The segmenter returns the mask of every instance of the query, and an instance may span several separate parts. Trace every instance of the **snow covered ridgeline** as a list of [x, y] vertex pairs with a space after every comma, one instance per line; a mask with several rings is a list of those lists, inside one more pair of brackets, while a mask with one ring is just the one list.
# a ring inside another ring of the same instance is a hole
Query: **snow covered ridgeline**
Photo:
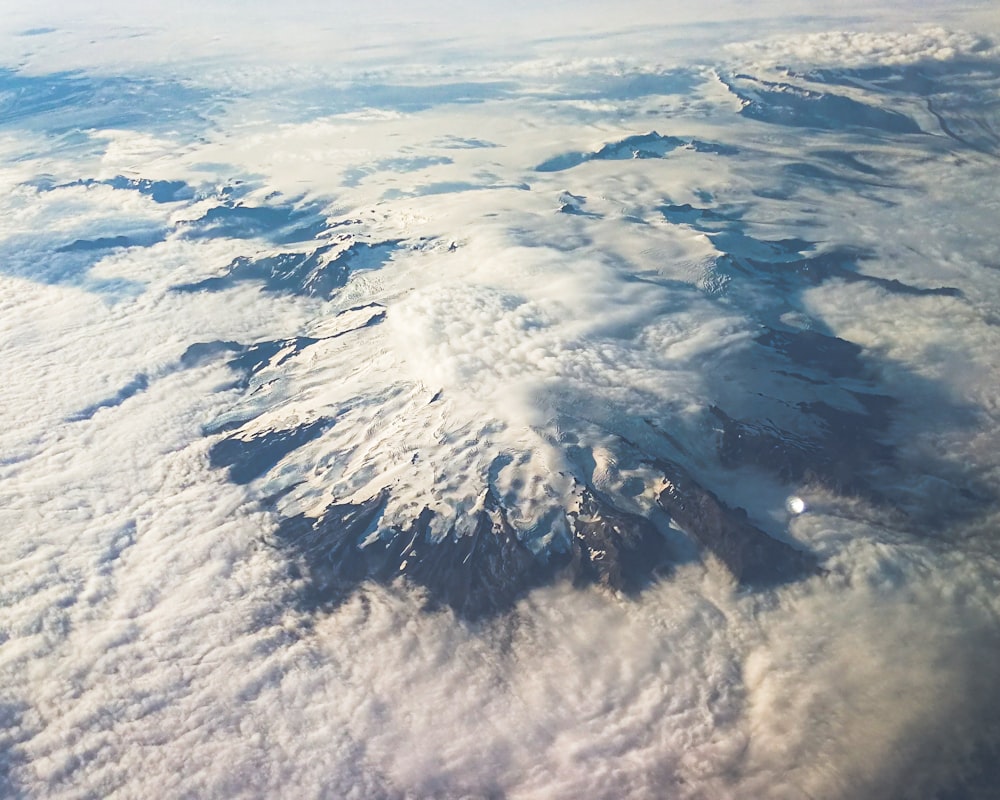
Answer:
[[[403, 230], [392, 220], [395, 204], [406, 210], [411, 193], [391, 191], [377, 224], [369, 218], [324, 219], [320, 207], [224, 204], [190, 223], [183, 236], [266, 236], [275, 247], [258, 256], [239, 256], [220, 275], [178, 287], [184, 291], [223, 291], [240, 283], [331, 300], [340, 311], [287, 340], [195, 346], [189, 359], [220, 349], [239, 353], [231, 362], [248, 397], [216, 425], [212, 461], [241, 483], [253, 483], [283, 519], [274, 537], [307, 573], [309, 606], [340, 602], [362, 581], [404, 578], [426, 587], [429, 599], [471, 617], [506, 609], [529, 588], [558, 577], [634, 592], [675, 565], [709, 552], [741, 582], [759, 587], [816, 574], [820, 560], [791, 539], [772, 509], [806, 485], [840, 493], [886, 508], [902, 504], [919, 519], [912, 497], [879, 485], [887, 477], [902, 485], [912, 464], [900, 464], [890, 431], [898, 401], [880, 376], [876, 358], [836, 334], [808, 308], [811, 291], [854, 284], [901, 297], [963, 298], [959, 288], [899, 279], [870, 241], [817, 242], [803, 236], [818, 226], [767, 222], [803, 213], [816, 195], [834, 196], [818, 222], [832, 231], [860, 204], [886, 208], [907, 186], [906, 160], [943, 146], [901, 111], [879, 108], [879, 91], [889, 91], [895, 106], [956, 78], [942, 68], [928, 68], [917, 93], [909, 66], [902, 71], [814, 71], [799, 86], [740, 74], [722, 78], [747, 121], [786, 128], [792, 144], [762, 145], [755, 128], [740, 140], [730, 119], [715, 122], [719, 139], [642, 133], [547, 159], [535, 168], [534, 184], [500, 179], [470, 202], [471, 181], [420, 193], [428, 222]], [[621, 161], [661, 160], [669, 192], [648, 191], [657, 204], [630, 198], [630, 214], [611, 213], [600, 185], [614, 170], [642, 174]], [[755, 471], [775, 498], [758, 504], [724, 498], [733, 480], [728, 470]], [[697, 280], [647, 251], [628, 251], [627, 240], [670, 243], [682, 264], [700, 263]], [[754, 183], [751, 195], [707, 187], [734, 170]], [[432, 169], [451, 164], [443, 155], [414, 161]], [[764, 175], [743, 157], [772, 162], [777, 169]], [[964, 490], [955, 502], [982, 502], [982, 492]], [[944, 128], [957, 150], [979, 150]]]
[[[677, 557], [671, 554], [667, 536], [646, 517], [621, 510], [590, 487], [578, 491], [573, 507], [556, 524], [562, 535], [551, 536], [547, 548], [535, 553], [521, 539], [492, 488], [484, 491], [479, 510], [471, 513], [472, 530], [438, 537], [431, 534], [432, 511], [427, 506], [409, 528], [380, 528], [380, 519], [389, 495], [385, 492], [365, 502], [333, 504], [316, 520], [302, 514], [284, 520], [276, 532], [277, 538], [305, 563], [310, 583], [303, 599], [310, 608], [340, 602], [365, 579], [388, 582], [402, 576], [425, 588], [431, 605], [448, 605], [460, 615], [472, 618], [507, 610], [530, 588], [557, 578], [571, 579], [578, 587], [593, 583], [632, 594], [666, 572]], [[665, 466], [658, 504], [677, 524], [690, 533], [746, 586], [766, 587], [818, 573], [815, 558], [754, 527], [742, 509], [731, 509], [693, 480], [678, 464]]]
[[[241, 108], [220, 114], [241, 92], [166, 95], [154, 85], [73, 74], [46, 99], [25, 82], [0, 144], [10, 192], [0, 197], [7, 409], [0, 488], [3, 509], [0, 794], [63, 797], [155, 794], [213, 796], [787, 797], [993, 796], [997, 647], [997, 272], [991, 105], [996, 79], [986, 52], [975, 69], [924, 54], [864, 75], [842, 62], [860, 51], [853, 42], [822, 64], [763, 54], [776, 71], [754, 65], [608, 78], [546, 70], [529, 92], [510, 74], [477, 87], [433, 75], [414, 93], [386, 85], [327, 91], [312, 69], [292, 92], [254, 71]], [[529, 586], [549, 581], [487, 624], [466, 625], [452, 613], [416, 614], [421, 598], [469, 617], [502, 609]], [[642, 592], [633, 602], [570, 588], [574, 580]], [[753, 588], [792, 578], [774, 591], [734, 591], [733, 573]], [[266, 104], [316, 96], [290, 113]], [[558, 172], [536, 166], [572, 153]]]
[[[438, 137], [430, 148], [345, 169], [341, 197], [378, 197], [373, 208], [292, 199], [240, 181], [209, 194], [184, 181], [125, 177], [35, 182], [44, 193], [80, 188], [135, 192], [160, 205], [179, 208], [168, 225], [66, 242], [56, 254], [93, 264], [106, 255], [181, 242], [231, 242], [232, 256], [221, 271], [169, 287], [179, 293], [232, 291], [241, 286], [332, 302], [288, 337], [245, 345], [231, 340], [192, 345], [182, 363], [229, 351], [245, 398], [207, 430], [217, 437], [211, 461], [268, 499], [284, 519], [277, 536], [311, 573], [310, 603], [337, 601], [364, 579], [392, 580], [400, 574], [428, 587], [431, 598], [473, 615], [506, 608], [529, 587], [558, 575], [634, 592], [667, 566], [697, 558], [694, 543], [715, 556], [741, 581], [760, 585], [812, 574], [817, 560], [790, 547], [784, 520], [771, 518], [786, 496], [809, 484], [891, 506], [874, 475], [900, 469], [889, 433], [895, 401], [864, 348], [842, 338], [809, 307], [814, 290], [851, 284], [902, 297], [963, 298], [960, 289], [893, 272], [873, 242], [837, 232], [856, 207], [891, 208], [909, 180], [908, 161], [947, 148], [986, 154], [945, 122], [933, 137], [912, 116], [929, 96], [948, 95], [947, 108], [960, 108], [950, 89], [961, 79], [941, 65], [895, 69], [783, 71], [780, 80], [711, 71], [689, 74], [684, 89], [716, 104], [713, 113], [663, 120], [678, 133], [632, 133], [536, 161], [516, 149], [473, 137]], [[755, 506], [730, 488], [734, 468], [769, 474], [774, 497]], [[432, 180], [439, 170], [457, 178], [457, 143], [491, 165], [454, 180]], [[119, 403], [147, 385], [145, 372], [84, 413]], [[397, 189], [396, 176], [413, 174], [415, 184]]]
[[[324, 335], [241, 347], [233, 342], [193, 347], [185, 359], [192, 362], [219, 349], [239, 351], [230, 361], [249, 400], [218, 425], [231, 430], [212, 448], [212, 461], [241, 483], [256, 481], [286, 517], [275, 539], [302, 563], [310, 579], [305, 601], [311, 606], [340, 601], [364, 579], [390, 581], [402, 575], [427, 588], [431, 603], [446, 603], [469, 617], [506, 609], [531, 586], [559, 577], [634, 592], [675, 564], [696, 557], [692, 541], [717, 557], [740, 582], [761, 587], [816, 573], [816, 559], [770, 535], [693, 478], [676, 458], [692, 458], [691, 447], [677, 441], [688, 423], [656, 399], [659, 423], [615, 409], [600, 425], [589, 420], [599, 399], [585, 397], [571, 374], [531, 407], [554, 415], [548, 424], [513, 432], [501, 421], [475, 422], [486, 409], [463, 396], [458, 383], [433, 393], [407, 381], [385, 387], [384, 380], [406, 369], [381, 338], [392, 311], [379, 303], [352, 307], [324, 324]], [[864, 369], [850, 343], [818, 334], [770, 332], [751, 343], [761, 357], [749, 370], [768, 370], [767, 359], [787, 359], [792, 378], [782, 390], [810, 399], [790, 423], [811, 436], [734, 419], [713, 405], [703, 419], [717, 431], [697, 444], [721, 464], [767, 470], [785, 482], [807, 481], [879, 500], [864, 480], [872, 465], [892, 460], [892, 449], [877, 442], [888, 423], [888, 397], [860, 393], [861, 411], [841, 411], [813, 398], [836, 390], [828, 381], [841, 375], [863, 381]], [[295, 380], [314, 387], [304, 395], [288, 396]], [[369, 396], [348, 394], [360, 378]], [[365, 353], [383, 352], [374, 368]], [[629, 373], [611, 362], [607, 375]], [[337, 399], [336, 383], [349, 392]]]

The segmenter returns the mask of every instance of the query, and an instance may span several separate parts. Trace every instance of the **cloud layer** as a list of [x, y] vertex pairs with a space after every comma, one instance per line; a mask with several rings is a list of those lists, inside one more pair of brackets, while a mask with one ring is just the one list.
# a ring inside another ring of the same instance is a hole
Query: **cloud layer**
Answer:
[[[0, 448], [0, 794], [16, 797], [250, 797], [773, 798], [990, 797], [1000, 686], [989, 667], [1000, 655], [998, 516], [997, 209], [997, 53], [991, 39], [936, 29], [793, 35], [788, 20], [762, 19], [759, 32], [786, 36], [665, 67], [657, 62], [534, 43], [503, 64], [462, 55], [428, 68], [397, 44], [378, 69], [315, 73], [239, 42], [176, 71], [155, 52], [87, 55], [71, 21], [33, 34], [23, 11], [16, 42], [59, 63], [101, 68], [76, 75], [45, 69], [40, 54], [0, 74], [0, 308], [4, 420]], [[608, 553], [581, 534], [607, 520], [644, 519], [670, 556], [637, 595], [553, 578], [514, 594], [504, 612], [472, 621], [434, 600], [434, 585], [416, 580], [356, 581], [331, 604], [310, 606], [322, 568], [282, 536], [284, 523], [384, 496], [354, 545], [387, 540], [432, 510], [428, 543], [475, 532], [484, 515], [543, 563], [587, 557], [595, 575]], [[806, 549], [821, 569], [786, 585], [754, 590], [739, 585], [732, 554], [685, 523], [695, 517], [661, 501], [669, 481], [700, 485], [703, 519], [721, 508], [774, 542]], [[179, 24], [148, 36], [159, 43], [191, 35]]]

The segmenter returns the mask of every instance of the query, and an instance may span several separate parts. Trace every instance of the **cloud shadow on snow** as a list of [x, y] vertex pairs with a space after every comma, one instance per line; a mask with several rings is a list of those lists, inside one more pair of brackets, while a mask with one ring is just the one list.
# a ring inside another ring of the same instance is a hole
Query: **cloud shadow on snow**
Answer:
[[32, 75], [8, 68], [0, 68], [0, 129], [7, 127], [41, 128], [51, 135], [91, 129], [139, 128], [145, 131], [175, 130], [186, 127], [195, 130], [205, 126], [205, 114], [223, 105], [229, 97], [223, 93], [213, 94], [177, 81], [121, 76], [99, 76], [77, 71]]
[[[698, 552], [711, 553], [747, 588], [765, 588], [820, 573], [817, 558], [789, 541], [784, 530], [770, 530], [712, 489], [712, 472], [693, 466], [707, 458], [720, 470], [750, 469], [792, 486], [811, 485], [904, 513], [904, 525], [916, 533], [946, 517], [977, 515], [991, 498], [987, 489], [946, 478], [953, 500], [926, 506], [881, 484], [887, 475], [906, 485], [908, 466], [898, 462], [893, 422], [900, 403], [927, 409], [926, 422], [939, 430], [942, 418], [962, 426], [973, 410], [955, 404], [946, 388], [911, 374], [884, 385], [879, 359], [816, 323], [810, 330], [787, 326], [781, 317], [803, 309], [802, 294], [825, 281], [863, 281], [896, 295], [960, 297], [955, 289], [914, 287], [895, 280], [863, 275], [857, 271], [865, 256], [847, 249], [816, 254], [816, 244], [799, 238], [770, 241], [753, 238], [737, 212], [666, 205], [662, 211], [669, 220], [710, 230], [722, 251], [715, 268], [725, 275], [725, 300], [719, 291], [682, 284], [670, 286], [677, 311], [699, 298], [737, 306], [761, 328], [747, 348], [704, 373], [715, 440], [703, 440], [694, 454], [671, 435], [671, 417], [631, 418], [607, 407], [606, 398], [575, 385], [538, 400], [558, 409], [589, 409], [582, 419], [614, 438], [618, 458], [639, 462], [662, 475], [665, 487], [655, 497], [659, 523], [628, 511], [623, 498], [597, 490], [585, 468], [578, 473], [580, 508], [566, 510], [569, 534], [538, 554], [521, 541], [508, 518], [507, 500], [486, 481], [473, 535], [431, 537], [429, 508], [405, 527], [386, 530], [373, 537], [392, 488], [359, 503], [334, 503], [316, 518], [300, 514], [280, 522], [275, 539], [308, 579], [303, 602], [314, 610], [340, 602], [365, 581], [390, 582], [401, 578], [424, 588], [431, 607], [448, 606], [461, 616], [475, 618], [504, 612], [534, 586], [559, 579], [635, 593]], [[254, 479], [337, 420], [331, 419], [249, 440], [220, 444], [218, 463], [239, 471], [237, 482]], [[267, 363], [262, 347], [291, 359], [287, 341], [254, 345], [233, 368], [251, 372]], [[686, 544], [664, 533], [668, 518], [691, 538]], [[945, 465], [927, 463], [923, 474], [946, 473]]]

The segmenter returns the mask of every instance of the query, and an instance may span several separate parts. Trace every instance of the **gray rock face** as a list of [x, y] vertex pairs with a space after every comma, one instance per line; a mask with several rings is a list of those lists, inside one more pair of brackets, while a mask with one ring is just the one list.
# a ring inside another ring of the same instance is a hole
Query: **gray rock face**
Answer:
[[[301, 601], [312, 609], [338, 604], [366, 580], [387, 584], [401, 579], [425, 588], [428, 608], [448, 607], [461, 617], [475, 619], [507, 611], [531, 588], [553, 580], [570, 580], [577, 586], [595, 585], [632, 595], [663, 575], [672, 563], [667, 539], [648, 518], [621, 510], [592, 489], [583, 488], [578, 506], [567, 514], [569, 540], [542, 552], [535, 552], [520, 540], [495, 492], [486, 490], [472, 533], [434, 538], [429, 531], [433, 512], [426, 508], [408, 528], [379, 531], [379, 521], [389, 495], [387, 490], [361, 503], [332, 504], [316, 520], [301, 514], [282, 521], [277, 538], [301, 569], [307, 585]], [[677, 465], [662, 463], [666, 485], [656, 498], [659, 506], [706, 550], [719, 559], [741, 584], [753, 587], [772, 586], [818, 573], [816, 558], [770, 536], [752, 524], [743, 509], [729, 507]]]
[[711, 412], [721, 425], [721, 435], [717, 450], [720, 462], [727, 467], [749, 466], [770, 472], [784, 482], [815, 483], [835, 492], [865, 497], [869, 500], [884, 501], [882, 495], [868, 480], [871, 468], [892, 463], [895, 453], [893, 447], [883, 442], [890, 420], [888, 412], [896, 401], [883, 395], [852, 393], [864, 411], [846, 411], [821, 402], [801, 404], [798, 409], [802, 419], [811, 422], [816, 433], [807, 437], [780, 428], [770, 421], [740, 420], [731, 417], [718, 407], [712, 407]]
[[376, 268], [385, 264], [399, 243], [392, 241], [373, 244], [351, 241], [348, 246], [337, 249], [334, 244], [327, 244], [302, 252], [286, 252], [255, 258], [240, 256], [230, 262], [226, 274], [177, 287], [177, 291], [223, 291], [240, 282], [258, 282], [264, 290], [271, 292], [297, 294], [329, 299], [346, 284], [352, 272], [360, 268]]
[[697, 152], [728, 156], [735, 155], [739, 152], [738, 148], [726, 144], [659, 134], [655, 130], [644, 134], [638, 134], [606, 144], [596, 151], [590, 153], [574, 151], [555, 156], [534, 167], [537, 172], [557, 172], [573, 168], [589, 161], [612, 161], [638, 159], [657, 159], [666, 157], [670, 152], [682, 147], [688, 147]]
[[407, 530], [395, 529], [374, 535], [388, 494], [384, 492], [364, 502], [330, 505], [318, 520], [299, 515], [285, 520], [278, 529], [279, 540], [299, 559], [309, 580], [303, 600], [310, 608], [337, 604], [366, 579], [387, 584], [401, 577], [426, 589], [429, 608], [447, 606], [465, 618], [474, 619], [510, 608], [517, 599], [551, 572], [519, 539], [494, 495], [487, 493], [472, 534], [461, 536], [450, 534], [437, 541], [431, 538], [428, 525], [434, 513], [426, 508]]
[[568, 514], [572, 533], [570, 569], [576, 584], [596, 584], [631, 594], [640, 590], [668, 564], [667, 541], [647, 518], [618, 509], [589, 489], [585, 489], [581, 496], [579, 508]]
[[683, 530], [692, 536], [719, 560], [741, 584], [754, 587], [765, 587], [802, 579], [819, 571], [815, 557], [770, 536], [752, 524], [743, 509], [729, 507], [711, 492], [698, 484], [678, 465], [665, 465], [665, 486], [657, 497], [657, 502]]
[[245, 484], [262, 475], [274, 466], [287, 454], [321, 435], [324, 430], [330, 426], [331, 420], [320, 419], [286, 430], [274, 430], [246, 439], [235, 436], [228, 437], [216, 443], [210, 451], [210, 463], [215, 467], [225, 466], [229, 468], [230, 479], [239, 484]]
[[909, 134], [922, 133], [918, 124], [904, 114], [864, 103], [835, 93], [816, 91], [790, 84], [759, 80], [748, 75], [737, 75], [725, 81], [728, 87], [743, 103], [741, 114], [746, 117], [772, 124], [830, 130], [839, 130], [852, 127], [869, 128], [895, 134]]
[[337, 604], [366, 580], [388, 584], [401, 578], [426, 589], [428, 607], [448, 607], [464, 618], [474, 619], [506, 611], [531, 588], [551, 580], [568, 579], [578, 586], [595, 585], [634, 594], [654, 579], [670, 563], [666, 539], [647, 518], [620, 510], [588, 488], [583, 490], [578, 508], [569, 513], [570, 540], [545, 552], [535, 553], [520, 540], [496, 494], [487, 489], [472, 532], [463, 536], [452, 533], [436, 540], [429, 531], [433, 512], [426, 508], [408, 528], [378, 532], [379, 521], [389, 494], [385, 491], [361, 503], [332, 504], [315, 520], [301, 514], [284, 520], [278, 528], [278, 540], [300, 566], [308, 584], [302, 600], [311, 609]]

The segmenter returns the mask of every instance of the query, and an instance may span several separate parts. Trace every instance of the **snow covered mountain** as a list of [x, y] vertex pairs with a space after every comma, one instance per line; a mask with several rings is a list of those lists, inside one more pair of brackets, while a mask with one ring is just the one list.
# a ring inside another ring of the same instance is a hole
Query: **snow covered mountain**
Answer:
[[[5, 36], [14, 54], [0, 70], [0, 224], [5, 426], [0, 438], [0, 605], [0, 793], [14, 797], [136, 796], [572, 797], [984, 797], [991, 796], [1000, 684], [984, 666], [1000, 656], [998, 453], [1000, 50], [992, 38], [869, 18], [860, 33], [829, 33], [830, 19], [651, 27], [523, 38], [509, 51], [468, 52], [442, 34], [421, 42], [375, 22], [330, 62], [302, 20], [286, 29], [258, 8], [234, 29], [249, 38], [274, 25], [272, 47], [199, 37], [200, 26], [97, 27], [100, 52], [85, 49], [85, 23], [28, 27], [26, 10]], [[187, 59], [158, 50], [186, 41]]]

